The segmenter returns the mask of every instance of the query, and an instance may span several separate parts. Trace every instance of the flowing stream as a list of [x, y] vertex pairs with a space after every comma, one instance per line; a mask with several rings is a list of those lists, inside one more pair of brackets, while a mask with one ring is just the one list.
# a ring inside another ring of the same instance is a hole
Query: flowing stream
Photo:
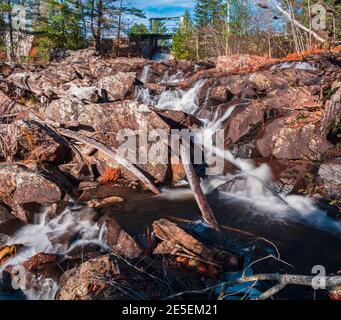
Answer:
[[[309, 274], [314, 265], [324, 265], [327, 273], [336, 272], [341, 263], [341, 258], [338, 253], [341, 247], [341, 224], [329, 218], [326, 213], [316, 208], [308, 197], [293, 195], [278, 194], [273, 191], [271, 169], [266, 165], [256, 166], [249, 160], [235, 158], [228, 150], [216, 148], [215, 152], [220, 157], [234, 164], [239, 170], [233, 174], [213, 176], [202, 180], [202, 187], [205, 192], [219, 222], [224, 227], [239, 228], [271, 241], [275, 244], [282, 255], [282, 259], [293, 265], [295, 272]], [[37, 214], [37, 222], [24, 227], [6, 241], [5, 244], [10, 245], [20, 243], [26, 246], [16, 256], [8, 260], [1, 268], [0, 272], [8, 265], [18, 265], [39, 252], [55, 253], [66, 256], [77, 246], [92, 243], [107, 248], [103, 238], [104, 231], [88, 217], [89, 213], [84, 207], [75, 204], [74, 207], [67, 208], [62, 214], [51, 220], [47, 219], [45, 212]], [[139, 238], [144, 232], [146, 227], [154, 221], [163, 217], [179, 221], [186, 221], [197, 225], [200, 214], [189, 187], [185, 184], [172, 188], [165, 188], [159, 196], [142, 193], [124, 191], [125, 204], [113, 209], [118, 221], [127, 232]], [[176, 89], [167, 90], [158, 96], [152, 96], [147, 88], [140, 87], [136, 88], [135, 97], [141, 103], [165, 110], [179, 110], [196, 115], [200, 107], [197, 101], [198, 92], [205, 83], [202, 79], [187, 91]], [[211, 141], [215, 130], [220, 128], [223, 123], [239, 105], [236, 105], [227, 109], [223, 116], [217, 111], [208, 119], [201, 119], [204, 125], [197, 137], [204, 147], [204, 154]], [[51, 279], [41, 285], [44, 290], [36, 291], [24, 291], [29, 299], [52, 299], [58, 287]], [[243, 187], [228, 192], [218, 191], [218, 187], [237, 178], [243, 180]], [[180, 81], [183, 74], [180, 72], [170, 77], [167, 73], [161, 82], [175, 84]], [[140, 78], [142, 82], [147, 82], [150, 75], [150, 67], [146, 66]], [[116, 190], [103, 185], [103, 194], [110, 193], [117, 194]]]

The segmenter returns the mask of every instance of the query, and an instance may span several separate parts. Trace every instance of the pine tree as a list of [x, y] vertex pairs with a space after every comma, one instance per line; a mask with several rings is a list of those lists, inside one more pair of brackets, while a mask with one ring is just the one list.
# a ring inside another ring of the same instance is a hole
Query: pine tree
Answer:
[[195, 19], [196, 31], [196, 42], [197, 54], [198, 58], [207, 58], [212, 55], [221, 54], [223, 50], [224, 35], [226, 23], [226, 11], [223, 5], [223, 0], [197, 0], [194, 13]]
[[36, 11], [36, 20], [34, 23], [34, 30], [37, 34], [35, 42], [39, 50], [47, 52], [52, 48], [71, 49], [79, 49], [85, 45], [85, 36], [82, 31], [82, 24], [80, 11], [76, 1], [72, 0], [49, 0], [44, 2], [43, 6], [36, 8], [40, 12]]
[[145, 18], [143, 11], [130, 5], [128, 1], [124, 0], [85, 0], [83, 6], [83, 10], [89, 25], [89, 29], [96, 45], [96, 49], [100, 51], [101, 41], [105, 33], [112, 37], [114, 30], [117, 37], [120, 37], [122, 31], [124, 32], [129, 31], [129, 27], [127, 27], [124, 21], [124, 15], [130, 15], [141, 18]]
[[137, 36], [135, 35], [146, 34], [148, 33], [148, 30], [145, 24], [141, 23], [142, 24], [136, 23], [130, 28], [129, 32], [129, 36], [132, 37]]
[[151, 33], [164, 34], [167, 32], [167, 28], [165, 22], [158, 20], [153, 20], [150, 31]]
[[177, 59], [181, 59], [194, 60], [195, 58], [195, 52], [193, 44], [195, 39], [194, 38], [194, 27], [189, 11], [186, 11], [181, 20], [180, 25], [173, 39], [173, 44], [172, 49]]

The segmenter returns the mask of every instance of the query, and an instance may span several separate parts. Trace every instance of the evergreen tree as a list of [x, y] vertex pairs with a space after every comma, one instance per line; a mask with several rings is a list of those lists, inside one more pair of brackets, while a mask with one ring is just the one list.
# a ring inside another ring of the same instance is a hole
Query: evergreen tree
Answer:
[[145, 24], [141, 23], [141, 24], [136, 23], [130, 28], [129, 33], [129, 34], [131, 37], [142, 34], [147, 34], [148, 32], [148, 30]]
[[41, 51], [48, 52], [50, 48], [73, 49], [79, 49], [85, 45], [85, 36], [82, 31], [82, 24], [80, 11], [76, 1], [72, 0], [50, 0], [44, 1], [43, 5], [36, 9], [36, 20], [34, 23], [34, 30], [36, 33], [36, 44]]
[[223, 45], [225, 33], [226, 19], [226, 9], [223, 5], [223, 0], [197, 0], [194, 14], [195, 18], [196, 32], [196, 38], [197, 58], [207, 58], [212, 55], [221, 54], [224, 46]]
[[180, 25], [173, 39], [172, 51], [173, 51], [177, 59], [182, 59], [195, 60], [195, 50], [193, 45], [194, 41], [194, 27], [189, 11], [186, 11], [181, 20]]
[[151, 33], [164, 34], [167, 32], [167, 28], [165, 22], [163, 21], [157, 20], [153, 20], [150, 31]]
[[100, 50], [101, 41], [105, 33], [112, 37], [114, 31], [116, 31], [117, 37], [120, 37], [122, 31], [128, 31], [124, 21], [124, 14], [141, 18], [145, 18], [143, 11], [130, 5], [128, 1], [124, 0], [85, 0], [83, 6], [85, 18], [89, 25], [89, 29], [91, 33], [92, 37], [95, 41], [97, 50]]

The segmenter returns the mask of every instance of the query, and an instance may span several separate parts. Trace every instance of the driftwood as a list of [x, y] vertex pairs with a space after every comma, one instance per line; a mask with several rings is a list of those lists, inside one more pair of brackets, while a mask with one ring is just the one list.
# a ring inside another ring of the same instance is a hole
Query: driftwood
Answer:
[[157, 254], [171, 254], [177, 256], [193, 259], [208, 265], [214, 266], [221, 270], [225, 269], [234, 270], [238, 269], [241, 265], [241, 259], [235, 254], [228, 252], [219, 250], [215, 248], [206, 246], [206, 245], [197, 239], [174, 223], [166, 219], [161, 219], [153, 222], [153, 228], [155, 236], [163, 241], [155, 248], [154, 253]]
[[151, 190], [154, 194], [160, 194], [159, 189], [132, 163], [127, 159], [119, 154], [115, 149], [108, 147], [102, 143], [94, 139], [85, 136], [81, 134], [67, 129], [61, 128], [55, 128], [53, 129], [44, 123], [39, 122], [35, 120], [28, 121], [37, 125], [44, 130], [53, 137], [57, 140], [57, 135], [52, 133], [55, 132], [64, 137], [70, 138], [81, 142], [87, 145], [103, 152], [109, 157], [113, 159], [132, 173]]
[[82, 135], [73, 131], [67, 129], [59, 128], [57, 130], [60, 134], [64, 136], [81, 142], [97, 149], [116, 161], [121, 165], [131, 172], [149, 188], [152, 192], [156, 194], [160, 194], [160, 191], [136, 166], [127, 159], [119, 154], [115, 149], [107, 147], [107, 146], [100, 142], [91, 138]]
[[218, 231], [220, 230], [219, 226], [216, 220], [212, 210], [203, 192], [193, 166], [191, 163], [187, 153], [186, 146], [183, 144], [181, 144], [180, 149], [180, 153], [184, 169], [195, 199], [198, 205], [202, 215], [203, 220], [211, 226]]
[[210, 292], [214, 289], [220, 289], [221, 295], [220, 293], [219, 299], [224, 299], [227, 288], [240, 284], [255, 282], [260, 281], [273, 281], [278, 283], [275, 286], [266, 291], [261, 295], [254, 300], [263, 300], [268, 298], [275, 294], [288, 285], [299, 285], [312, 287], [313, 283], [318, 281], [320, 284], [323, 283], [325, 287], [325, 289], [331, 291], [341, 286], [341, 276], [325, 276], [323, 277], [299, 275], [285, 274], [274, 273], [272, 274], [259, 274], [247, 277], [243, 277], [208, 287], [203, 290], [190, 290], [177, 293], [166, 298], [167, 299], [173, 299], [179, 297], [183, 295], [194, 294], [202, 294], [206, 292]]

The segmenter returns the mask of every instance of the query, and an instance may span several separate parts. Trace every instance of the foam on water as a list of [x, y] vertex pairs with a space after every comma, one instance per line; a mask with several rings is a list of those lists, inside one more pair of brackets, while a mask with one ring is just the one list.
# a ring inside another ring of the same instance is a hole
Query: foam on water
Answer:
[[[41, 252], [56, 254], [67, 257], [70, 251], [79, 246], [91, 243], [96, 244], [107, 250], [107, 245], [103, 239], [105, 228], [100, 228], [90, 217], [85, 215], [83, 209], [70, 207], [64, 210], [60, 215], [49, 221], [46, 218], [46, 211], [37, 215], [36, 224], [29, 224], [20, 229], [11, 237], [7, 240], [6, 245], [21, 244], [25, 246], [12, 258], [11, 258], [1, 265], [0, 274], [8, 266], [13, 266], [20, 265], [28, 259]], [[53, 299], [54, 295], [58, 289], [57, 284], [51, 279], [42, 277], [41, 279], [36, 279], [35, 288], [27, 288], [24, 292], [29, 299]], [[37, 292], [36, 287], [41, 288]]]
[[[221, 149], [214, 147], [214, 151], [217, 156], [235, 165], [240, 170], [233, 174], [213, 176], [208, 177], [201, 182], [202, 189], [207, 194], [212, 192], [227, 182], [237, 178], [243, 179], [245, 187], [228, 193], [229, 196], [237, 197], [241, 201], [249, 201], [264, 210], [256, 210], [254, 214], [264, 214], [270, 219], [282, 221], [294, 221], [303, 223], [319, 229], [339, 234], [341, 233], [341, 227], [340, 223], [328, 217], [326, 213], [315, 206], [310, 198], [306, 196], [277, 194], [272, 186], [273, 180], [271, 169], [267, 164], [262, 164], [256, 167], [251, 159], [246, 159], [236, 158], [229, 150]], [[179, 90], [162, 92], [157, 101], [156, 107], [165, 110], [180, 110], [192, 114], [196, 114], [200, 107], [197, 101], [197, 95], [199, 91], [205, 83], [205, 80], [200, 80], [190, 89], [186, 91]], [[229, 107], [222, 116], [217, 109], [211, 120], [199, 119], [205, 124], [195, 139], [203, 145], [205, 155], [206, 150], [212, 147], [212, 138], [216, 130], [221, 128], [223, 123], [229, 118], [233, 111], [242, 104]], [[188, 191], [181, 189], [179, 191], [169, 190], [168, 198], [173, 199], [177, 197], [188, 197]], [[297, 65], [296, 68], [307, 68], [307, 65]], [[222, 199], [224, 198], [224, 192], [220, 192]]]

